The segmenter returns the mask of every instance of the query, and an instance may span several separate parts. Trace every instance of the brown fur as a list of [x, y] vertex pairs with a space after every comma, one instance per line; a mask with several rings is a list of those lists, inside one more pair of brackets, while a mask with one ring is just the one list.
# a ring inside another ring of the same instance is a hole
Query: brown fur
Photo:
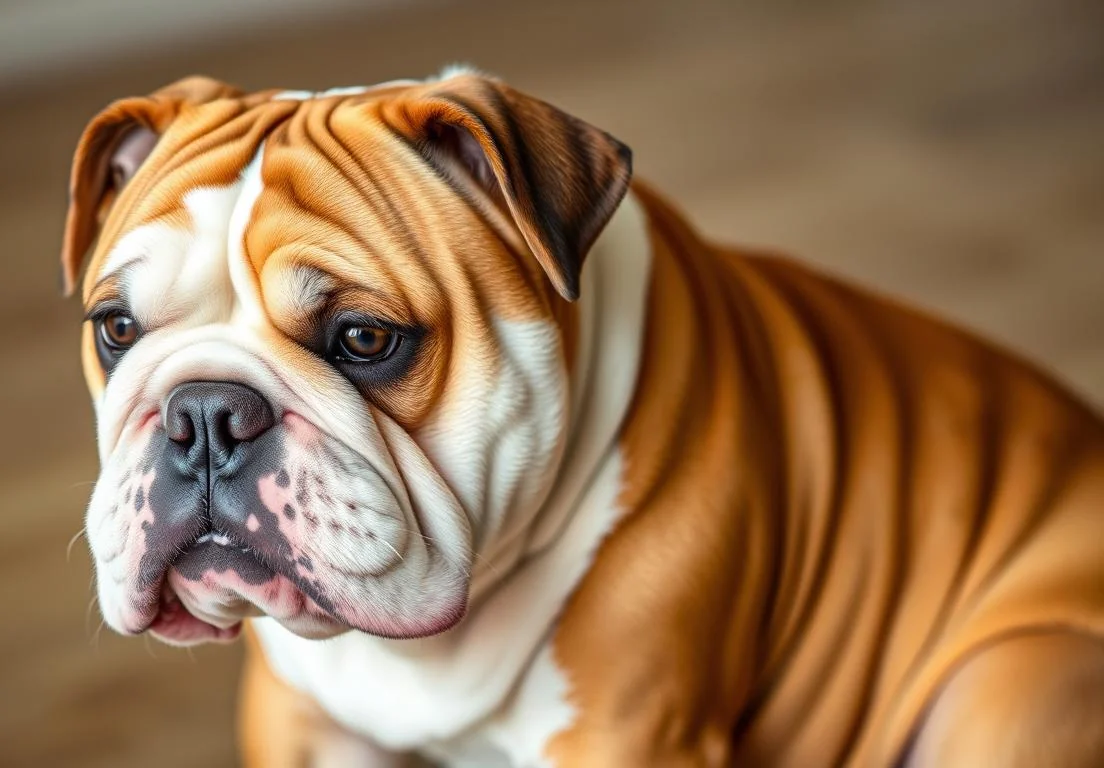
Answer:
[[[557, 765], [895, 765], [958, 663], [1008, 633], [1055, 626], [1090, 638], [1047, 661], [1060, 674], [1104, 650], [1104, 428], [1093, 413], [1035, 370], [962, 332], [783, 260], [715, 249], [696, 236], [667, 204], [640, 187], [651, 221], [655, 255], [643, 370], [622, 443], [625, 456], [624, 522], [607, 540], [564, 614], [555, 637], [556, 657], [567, 673], [580, 717], [550, 745]], [[970, 687], [971, 707], [1010, 715], [999, 726], [1014, 730], [1032, 709], [1036, 690], [1027, 682], [991, 691]], [[1034, 723], [1056, 717], [1075, 695], [1099, 708], [1104, 689], [1055, 691]], [[959, 717], [950, 735], [971, 729], [971, 718]], [[939, 765], [978, 765], [955, 758]]]

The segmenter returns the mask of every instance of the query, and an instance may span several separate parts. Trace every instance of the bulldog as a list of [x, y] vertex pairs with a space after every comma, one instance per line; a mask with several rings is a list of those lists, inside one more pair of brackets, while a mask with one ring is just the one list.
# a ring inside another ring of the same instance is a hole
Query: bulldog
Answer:
[[104, 620], [118, 632], [186, 644], [250, 637], [241, 713], [246, 765], [397, 765], [408, 759], [477, 766], [1098, 766], [1104, 764], [1104, 422], [1040, 371], [966, 332], [782, 258], [710, 245], [658, 194], [630, 178], [631, 151], [606, 133], [479, 72], [459, 70], [431, 79], [318, 92], [245, 92], [206, 78], [188, 78], [146, 97], [122, 99], [91, 120], [76, 149], [62, 259], [65, 290], [75, 291], [84, 264], [83, 366], [96, 412], [101, 470], [85, 520]]

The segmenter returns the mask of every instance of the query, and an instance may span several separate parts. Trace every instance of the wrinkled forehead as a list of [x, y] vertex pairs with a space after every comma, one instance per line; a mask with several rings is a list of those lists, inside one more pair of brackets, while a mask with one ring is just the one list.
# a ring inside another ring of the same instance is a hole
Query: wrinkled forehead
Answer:
[[[168, 250], [192, 262], [196, 251], [210, 256], [221, 239], [224, 255], [240, 257], [242, 274], [257, 288], [267, 288], [267, 280], [300, 280], [316, 287], [327, 281], [373, 285], [381, 294], [400, 295], [418, 271], [419, 240], [437, 229], [434, 217], [457, 215], [445, 189], [412, 149], [377, 116], [372, 104], [391, 89], [384, 87], [373, 97], [351, 89], [322, 94], [275, 93], [267, 99], [222, 100], [201, 106], [172, 125], [119, 198], [105, 226], [88, 271], [89, 286], [118, 285], [133, 271], [170, 269]], [[90, 304], [103, 291], [90, 288]]]

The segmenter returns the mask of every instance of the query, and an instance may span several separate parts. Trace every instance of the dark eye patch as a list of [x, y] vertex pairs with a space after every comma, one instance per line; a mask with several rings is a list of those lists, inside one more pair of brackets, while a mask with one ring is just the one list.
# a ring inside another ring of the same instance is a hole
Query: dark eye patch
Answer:
[[[334, 313], [324, 321], [321, 355], [333, 365], [366, 396], [375, 390], [386, 388], [400, 381], [413, 368], [424, 331], [418, 327], [399, 324], [355, 310], [343, 310]], [[383, 329], [395, 337], [388, 354], [376, 360], [354, 360], [347, 355], [342, 342], [342, 336], [348, 328], [363, 327]]]
[[[351, 307], [349, 302], [359, 299], [356, 304], [365, 305], [363, 291], [346, 289], [328, 292], [315, 311], [286, 325], [285, 329], [302, 346], [337, 369], [367, 397], [394, 385], [406, 376], [415, 364], [422, 341], [426, 334], [424, 329], [417, 325], [401, 322], [368, 309]], [[352, 354], [344, 334], [352, 328], [379, 329], [387, 333], [390, 342], [379, 356], [368, 355], [366, 359], [357, 359], [357, 354]]]
[[128, 350], [134, 346], [141, 338], [143, 331], [139, 324], [120, 301], [110, 300], [99, 303], [87, 314], [85, 319], [93, 324], [93, 336], [97, 357], [105, 373], [109, 374]]

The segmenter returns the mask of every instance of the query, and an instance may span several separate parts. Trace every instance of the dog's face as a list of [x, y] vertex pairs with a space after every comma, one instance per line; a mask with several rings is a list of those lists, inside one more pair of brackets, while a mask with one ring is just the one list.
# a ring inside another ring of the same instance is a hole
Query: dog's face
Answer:
[[109, 107], [86, 128], [75, 159], [63, 262], [65, 282], [72, 288], [87, 250], [92, 250], [84, 283], [83, 365], [96, 408], [102, 469], [88, 509], [87, 528], [105, 620], [119, 632], [152, 632], [176, 644], [235, 637], [243, 617], [265, 613], [300, 635], [323, 638], [352, 628], [386, 637], [416, 637], [443, 631], [463, 617], [473, 572], [493, 565], [495, 547], [522, 531], [549, 490], [563, 449], [575, 318], [573, 305], [584, 255], [626, 191], [629, 152], [607, 135], [488, 78], [465, 74], [451, 78], [321, 94], [242, 93], [198, 77]]

